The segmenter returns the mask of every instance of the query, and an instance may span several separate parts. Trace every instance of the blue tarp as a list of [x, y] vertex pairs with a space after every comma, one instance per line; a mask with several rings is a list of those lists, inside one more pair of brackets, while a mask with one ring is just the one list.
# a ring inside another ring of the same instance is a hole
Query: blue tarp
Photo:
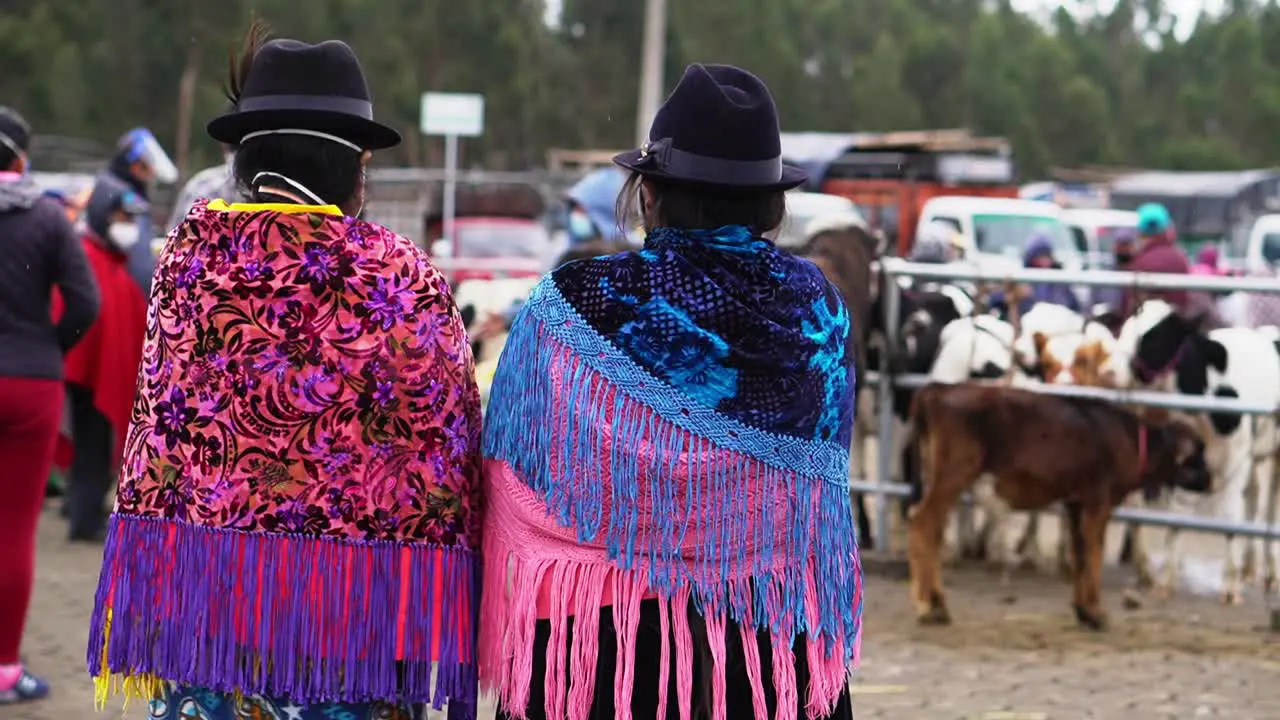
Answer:
[[847, 152], [861, 139], [876, 134], [856, 133], [803, 132], [799, 133], [781, 133], [782, 158], [784, 162], [804, 169], [809, 175], [810, 179], [804, 188], [813, 191], [820, 191], [822, 182], [830, 166], [834, 161]]

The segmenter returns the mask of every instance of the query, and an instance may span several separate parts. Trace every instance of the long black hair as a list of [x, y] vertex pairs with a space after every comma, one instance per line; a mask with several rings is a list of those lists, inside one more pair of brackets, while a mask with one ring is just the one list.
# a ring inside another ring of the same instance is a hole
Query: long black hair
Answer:
[[[733, 189], [710, 188], [703, 186], [648, 178], [638, 173], [632, 173], [619, 194], [616, 210], [619, 223], [623, 225], [638, 216], [647, 230], [656, 227], [669, 227], [688, 230], [711, 229], [727, 225], [745, 225], [758, 235], [774, 230], [782, 224], [786, 214], [785, 193], [779, 190]], [[648, 188], [649, 201], [642, 207], [639, 190], [643, 184]]]

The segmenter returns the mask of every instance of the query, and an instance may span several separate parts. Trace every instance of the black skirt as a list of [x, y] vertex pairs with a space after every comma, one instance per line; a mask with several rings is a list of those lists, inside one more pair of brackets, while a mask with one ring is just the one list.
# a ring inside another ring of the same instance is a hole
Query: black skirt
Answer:
[[[632, 715], [638, 720], [656, 717], [659, 699], [658, 686], [662, 641], [658, 599], [642, 600], [640, 619], [635, 646], [635, 682], [631, 702]], [[611, 720], [615, 718], [614, 673], [616, 665], [617, 637], [611, 607], [602, 608], [599, 626], [599, 647], [593, 704], [589, 717], [593, 720]], [[741, 635], [736, 624], [731, 621], [726, 626], [727, 688], [727, 719], [742, 720], [754, 717], [751, 688], [743, 655]], [[550, 621], [539, 620], [536, 627], [529, 705], [526, 712], [529, 720], [545, 720], [545, 695], [546, 651], [550, 636]], [[693, 695], [690, 705], [694, 718], [709, 718], [711, 701], [711, 659], [709, 654], [698, 651], [696, 641], [693, 656]], [[772, 654], [769, 633], [758, 633], [757, 637], [764, 689], [770, 718], [775, 716], [777, 700], [772, 684]], [[804, 720], [809, 674], [804, 639], [802, 635], [795, 641], [794, 650], [797, 689], [797, 718]], [[670, 647], [670, 674], [668, 685], [666, 719], [679, 720], [674, 647]], [[850, 694], [847, 685], [831, 713], [822, 720], [853, 720]], [[701, 618], [690, 608], [690, 625], [694, 628], [701, 626]], [[499, 707], [498, 720], [511, 720], [515, 717]], [[568, 634], [571, 641], [573, 629], [571, 619]]]

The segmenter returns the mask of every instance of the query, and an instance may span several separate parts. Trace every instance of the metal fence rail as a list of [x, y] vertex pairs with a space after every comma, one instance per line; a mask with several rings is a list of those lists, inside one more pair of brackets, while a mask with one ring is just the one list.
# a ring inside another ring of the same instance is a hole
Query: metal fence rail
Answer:
[[[942, 265], [912, 263], [896, 258], [883, 258], [879, 268], [892, 279], [897, 277], [932, 280], [955, 280], [979, 283], [1039, 283], [1132, 288], [1138, 290], [1183, 290], [1280, 294], [1280, 280], [1269, 278], [1229, 278], [1106, 271], [1078, 271], [1021, 268], [1002, 273], [986, 273], [960, 264]], [[1247, 416], [1276, 414], [1280, 408], [1241, 399], [1198, 396], [1168, 393], [1032, 383], [1030, 389], [1056, 396], [1090, 398], [1140, 406], [1196, 412], [1239, 413]], [[893, 375], [889, 373], [868, 373], [866, 381], [877, 386], [878, 439], [877, 468], [878, 482], [854, 481], [850, 486], [857, 492], [907, 497], [911, 486], [891, 481], [891, 471], [894, 424], [891, 395], [894, 388], [919, 388], [932, 382], [928, 375]], [[1114, 514], [1115, 519], [1133, 523], [1232, 535], [1280, 540], [1280, 529], [1275, 527], [1122, 507]], [[886, 348], [897, 348], [902, 288], [897, 282], [888, 282], [884, 303]], [[888, 547], [889, 503], [881, 503], [877, 513], [876, 546]]]

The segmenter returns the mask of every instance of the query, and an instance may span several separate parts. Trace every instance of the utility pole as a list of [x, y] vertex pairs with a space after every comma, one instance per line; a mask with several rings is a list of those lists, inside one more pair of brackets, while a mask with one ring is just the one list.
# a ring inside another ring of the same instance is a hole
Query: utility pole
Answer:
[[636, 128], [637, 146], [642, 146], [648, 139], [648, 129], [662, 100], [667, 18], [667, 0], [646, 0], [640, 86], [638, 103]]

